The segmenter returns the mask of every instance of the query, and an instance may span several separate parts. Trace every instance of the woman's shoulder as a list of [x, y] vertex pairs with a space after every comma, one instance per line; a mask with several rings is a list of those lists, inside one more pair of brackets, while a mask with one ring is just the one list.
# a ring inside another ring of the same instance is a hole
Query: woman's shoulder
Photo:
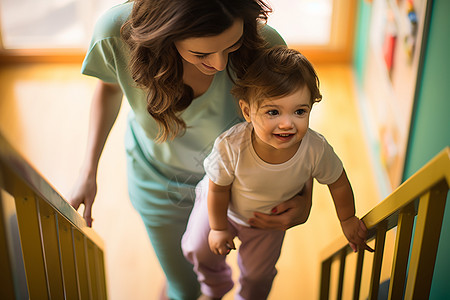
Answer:
[[95, 26], [93, 35], [93, 39], [98, 41], [102, 39], [116, 37], [120, 37], [120, 30], [122, 26], [130, 16], [133, 5], [133, 1], [119, 4], [109, 9], [102, 14], [97, 21]]
[[261, 24], [260, 31], [261, 36], [268, 42], [269, 46], [286, 45], [286, 43], [280, 34], [272, 27], [267, 24]]
[[236, 124], [220, 135], [224, 139], [235, 141], [236, 139], [240, 139], [245, 137], [252, 129], [252, 124], [244, 121], [237, 124]]

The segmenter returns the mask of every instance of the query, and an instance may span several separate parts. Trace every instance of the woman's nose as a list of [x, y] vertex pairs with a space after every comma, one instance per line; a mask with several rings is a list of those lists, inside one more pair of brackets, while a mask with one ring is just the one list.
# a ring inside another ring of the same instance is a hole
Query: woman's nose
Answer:
[[215, 53], [211, 58], [209, 62], [209, 65], [219, 71], [221, 71], [225, 69], [228, 61], [228, 54], [226, 53]]

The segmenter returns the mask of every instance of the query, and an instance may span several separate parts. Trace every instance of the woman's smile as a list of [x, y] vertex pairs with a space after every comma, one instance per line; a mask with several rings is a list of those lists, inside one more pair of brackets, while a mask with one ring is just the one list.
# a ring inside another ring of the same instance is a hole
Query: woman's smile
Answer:
[[217, 70], [215, 68], [204, 63], [201, 64], [207, 69], [212, 70], [210, 71]]

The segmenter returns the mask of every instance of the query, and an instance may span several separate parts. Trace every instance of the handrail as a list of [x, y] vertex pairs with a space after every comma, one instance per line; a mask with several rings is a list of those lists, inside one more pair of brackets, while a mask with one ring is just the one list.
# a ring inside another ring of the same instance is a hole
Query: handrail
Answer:
[[[419, 299], [426, 299], [429, 295], [444, 211], [446, 199], [450, 184], [450, 148], [447, 147], [407, 180], [385, 199], [365, 215], [362, 219], [369, 231], [368, 241], [375, 239], [375, 248], [370, 285], [369, 299], [377, 299], [379, 285], [381, 265], [383, 256], [385, 235], [392, 228], [397, 227], [396, 241], [394, 251], [394, 259], [391, 273], [389, 293], [389, 299]], [[322, 251], [321, 255], [322, 261], [320, 295], [320, 299], [328, 299], [331, 279], [331, 265], [334, 260], [341, 260], [341, 265], [345, 265], [345, 257], [351, 253], [347, 240], [342, 236]], [[359, 251], [357, 261], [353, 299], [359, 299], [361, 279], [361, 273], [364, 255], [364, 251]], [[344, 272], [341, 268], [338, 280], [338, 300], [342, 295], [342, 284]], [[413, 237], [414, 219], [415, 215], [417, 218]], [[413, 244], [410, 256], [410, 243], [413, 238]]]
[[[104, 244], [102, 240], [94, 230], [86, 225], [85, 221], [73, 207], [66, 201], [62, 197], [9, 143], [0, 133], [0, 243], [6, 250], [10, 249], [16, 240], [20, 239], [22, 254], [18, 259], [23, 261], [26, 277], [27, 292], [31, 299], [55, 298], [96, 299], [106, 299], [106, 284], [104, 266]], [[0, 282], [0, 290], [9, 290], [11, 294], [24, 294], [20, 289], [20, 277], [13, 265], [17, 263], [13, 253], [9, 250], [2, 254], [2, 261], [8, 264], [9, 273], [7, 282], [14, 282], [13, 286]], [[19, 237], [11, 228], [11, 219], [15, 219], [18, 227]], [[11, 216], [11, 209], [7, 209], [7, 205], [15, 207]]]

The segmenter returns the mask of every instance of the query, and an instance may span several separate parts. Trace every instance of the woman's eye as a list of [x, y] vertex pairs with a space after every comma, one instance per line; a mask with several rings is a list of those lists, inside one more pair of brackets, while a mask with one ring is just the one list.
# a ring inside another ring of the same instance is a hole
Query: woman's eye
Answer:
[[241, 37], [239, 41], [237, 41], [234, 45], [229, 48], [228, 49], [229, 53], [236, 51], [242, 46], [243, 42], [243, 37]]
[[280, 113], [276, 110], [270, 110], [266, 113], [270, 116], [275, 116], [279, 114]]
[[201, 55], [195, 55], [197, 58], [202, 59], [206, 58], [208, 55], [209, 54], [203, 54]]
[[239, 43], [235, 45], [229, 49], [229, 52], [233, 52], [238, 50], [242, 45], [242, 42], [239, 42]]

